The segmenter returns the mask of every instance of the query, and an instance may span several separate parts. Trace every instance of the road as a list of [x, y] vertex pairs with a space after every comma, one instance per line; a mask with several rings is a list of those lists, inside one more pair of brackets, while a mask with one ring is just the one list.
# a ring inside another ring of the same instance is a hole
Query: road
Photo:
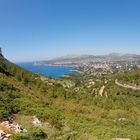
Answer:
[[121, 87], [123, 87], [129, 89], [136, 90], [140, 90], [140, 87], [130, 86], [131, 85], [122, 84], [118, 82], [118, 79], [116, 79], [115, 82], [115, 84]]

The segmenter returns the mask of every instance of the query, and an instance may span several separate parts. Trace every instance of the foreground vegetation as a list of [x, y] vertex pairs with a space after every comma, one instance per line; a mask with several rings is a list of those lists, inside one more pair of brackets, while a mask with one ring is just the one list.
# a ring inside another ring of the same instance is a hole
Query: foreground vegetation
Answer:
[[[48, 78], [28, 72], [15, 65], [4, 59], [0, 60], [0, 61], [0, 121], [6, 120], [11, 114], [15, 114], [17, 120], [23, 127], [27, 129], [26, 133], [17, 134], [13, 134], [11, 138], [13, 140], [39, 140], [43, 139], [58, 140], [56, 139], [63, 140], [95, 140], [111, 140], [112, 138], [119, 137], [130, 138], [133, 140], [139, 140], [140, 138], [140, 92], [118, 87], [114, 82], [116, 78], [117, 78], [123, 82], [128, 82], [133, 81], [133, 83], [140, 83], [140, 70], [131, 73], [123, 74], [103, 75], [99, 77], [95, 77], [88, 75], [77, 75], [66, 78], [52, 79]], [[40, 127], [36, 128], [32, 123], [32, 116], [37, 116], [41, 120], [42, 124]], [[102, 86], [105, 86], [105, 92], [102, 94], [98, 94]]]

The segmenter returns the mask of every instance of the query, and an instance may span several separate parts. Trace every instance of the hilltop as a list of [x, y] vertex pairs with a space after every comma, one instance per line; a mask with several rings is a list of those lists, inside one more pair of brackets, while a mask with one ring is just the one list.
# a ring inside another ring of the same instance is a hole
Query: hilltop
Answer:
[[[139, 117], [140, 113], [139, 107], [140, 103], [140, 92], [122, 87], [117, 86], [115, 83], [115, 79], [118, 79], [123, 84], [127, 83], [131, 83], [131, 81], [139, 83], [139, 70], [131, 72], [123, 73], [117, 74], [119, 73], [97, 76], [86, 74], [80, 74], [75, 76], [65, 77], [57, 79], [50, 78], [38, 75], [27, 71], [12, 63], [2, 56], [0, 59], [0, 127], [6, 133], [11, 134], [11, 140], [37, 140], [46, 139], [50, 140], [54, 139], [65, 140], [69, 139], [76, 140], [80, 140], [84, 139], [89, 140], [110, 140], [117, 137], [124, 138], [131, 138], [132, 140], [136, 140], [140, 138], [139, 130], [140, 126], [140, 121]], [[8, 128], [15, 124], [18, 124], [20, 132], [16, 133], [13, 129]], [[7, 125], [6, 121], [10, 121], [11, 123]]]

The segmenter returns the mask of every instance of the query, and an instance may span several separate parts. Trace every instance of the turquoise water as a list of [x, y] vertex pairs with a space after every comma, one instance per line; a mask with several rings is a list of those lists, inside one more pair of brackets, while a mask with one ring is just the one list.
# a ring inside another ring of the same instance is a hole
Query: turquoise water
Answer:
[[33, 65], [33, 63], [17, 63], [17, 65], [18, 65], [25, 69], [35, 73], [44, 74], [42, 75], [58, 78], [56, 77], [61, 77], [67, 74], [76, 74], [78, 73], [70, 70], [72, 70], [76, 67], [74, 66], [51, 66], [37, 65]]

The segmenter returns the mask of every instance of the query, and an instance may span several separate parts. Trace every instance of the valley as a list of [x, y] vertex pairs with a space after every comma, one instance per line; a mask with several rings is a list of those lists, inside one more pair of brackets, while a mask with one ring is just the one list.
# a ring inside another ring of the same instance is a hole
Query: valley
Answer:
[[[135, 140], [140, 139], [140, 135], [139, 131], [140, 125], [140, 90], [133, 90], [121, 87], [114, 83], [117, 78], [120, 83], [125, 84], [139, 86], [140, 82], [140, 72], [139, 68], [135, 68], [134, 70], [125, 72], [116, 72], [110, 73], [93, 74], [82, 71], [83, 73], [76, 75], [70, 75], [67, 77], [51, 78], [46, 76], [33, 73], [23, 69], [7, 60], [2, 54], [0, 61], [0, 129], [1, 129], [0, 133], [6, 133], [9, 140], [39, 140], [43, 139], [54, 140], [93, 140], [112, 140], [116, 138], [121, 138]], [[11, 124], [14, 128], [20, 125], [19, 129], [11, 129]], [[13, 118], [11, 123], [9, 118]]]

